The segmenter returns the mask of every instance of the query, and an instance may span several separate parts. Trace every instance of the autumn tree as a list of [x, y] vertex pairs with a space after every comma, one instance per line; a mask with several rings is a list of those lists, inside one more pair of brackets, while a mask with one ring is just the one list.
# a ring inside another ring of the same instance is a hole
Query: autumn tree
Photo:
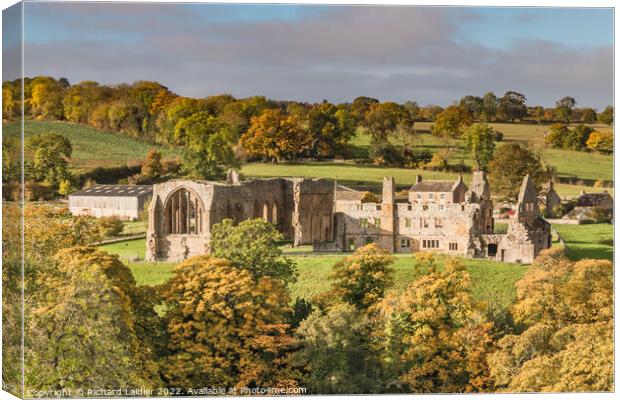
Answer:
[[72, 145], [67, 137], [51, 132], [47, 132], [29, 137], [25, 142], [25, 147], [28, 159], [26, 169], [28, 177], [38, 182], [44, 182], [56, 186], [63, 180], [72, 178], [68, 166], [68, 159], [70, 159], [72, 152]]
[[472, 119], [479, 120], [483, 114], [484, 110], [484, 102], [483, 98], [476, 96], [468, 95], [460, 99], [458, 106], [464, 110], [470, 115], [472, 116]]
[[164, 168], [162, 162], [162, 153], [154, 149], [150, 149], [147, 155], [145, 160], [142, 165], [141, 170], [141, 174], [147, 177], [154, 178], [159, 178], [164, 172]]
[[175, 268], [173, 276], [162, 291], [167, 309], [166, 317], [169, 336], [169, 352], [164, 373], [167, 382], [174, 387], [186, 388], [215, 387], [279, 387], [291, 383], [284, 378], [286, 354], [292, 344], [292, 339], [289, 335], [286, 315], [290, 313], [289, 298], [282, 282], [265, 276], [255, 279], [247, 269], [235, 268], [229, 261], [208, 256], [199, 256], [188, 259]]
[[595, 110], [592, 108], [586, 108], [582, 110], [581, 118], [581, 122], [587, 124], [591, 124], [595, 123], [597, 119], [597, 115]]
[[294, 282], [297, 274], [295, 262], [290, 258], [283, 256], [283, 252], [278, 245], [284, 238], [274, 225], [261, 219], [244, 220], [237, 225], [229, 218], [211, 227], [211, 238], [210, 242], [211, 252], [214, 256], [229, 260], [232, 266], [249, 271], [255, 279], [266, 277], [282, 281], [285, 285]]
[[384, 345], [383, 361], [397, 377], [403, 385], [406, 392], [431, 392], [450, 393], [468, 391], [487, 391], [493, 382], [489, 378], [485, 358], [493, 346], [490, 331], [491, 325], [485, 321], [471, 295], [471, 278], [462, 263], [455, 259], [447, 259], [443, 271], [436, 270], [431, 259], [429, 267], [421, 276], [409, 285], [399, 297], [388, 297], [379, 305], [384, 322], [383, 331], [378, 333], [380, 341]]
[[[161, 385], [157, 363], [153, 358], [152, 349], [144, 344], [138, 334], [137, 299], [133, 296], [136, 285], [130, 270], [119, 261], [117, 257], [95, 249], [86, 247], [63, 249], [52, 259], [56, 266], [55, 272], [40, 276], [38, 283], [47, 295], [31, 309], [27, 336], [25, 381], [28, 388], [41, 390], [66, 389], [137, 387], [153, 388]], [[150, 313], [155, 317], [155, 311], [151, 309]]]
[[607, 125], [612, 125], [614, 120], [614, 110], [613, 106], [608, 106], [599, 114], [598, 118], [599, 122], [600, 122]]
[[568, 124], [571, 121], [576, 103], [575, 99], [569, 96], [567, 96], [557, 101], [556, 102], [556, 106], [555, 111], [556, 117]]
[[562, 148], [564, 145], [564, 143], [569, 134], [569, 129], [567, 125], [563, 124], [553, 124], [545, 134], [544, 141], [546, 146], [557, 148]]
[[488, 177], [493, 193], [507, 201], [516, 201], [522, 180], [528, 173], [537, 188], [548, 178], [548, 174], [543, 166], [539, 157], [532, 151], [520, 144], [516, 143], [508, 143], [498, 147], [494, 152], [493, 159], [488, 165], [489, 173]]
[[589, 150], [599, 152], [605, 154], [609, 154], [613, 153], [613, 149], [614, 141], [613, 133], [607, 132], [593, 131], [589, 136], [587, 140], [586, 145]]
[[472, 124], [472, 115], [465, 109], [458, 106], [450, 106], [442, 111], [435, 119], [435, 123], [432, 127], [431, 130], [434, 135], [441, 137], [445, 140], [460, 138], [465, 129]]
[[476, 124], [468, 128], [463, 134], [468, 150], [471, 152], [477, 168], [480, 170], [487, 170], [488, 164], [492, 160], [495, 147], [494, 139], [495, 137], [495, 130], [486, 124]]
[[391, 265], [395, 259], [389, 253], [373, 243], [357, 249], [352, 255], [335, 264], [330, 278], [332, 282], [332, 295], [337, 298], [356, 307], [361, 310], [365, 310], [380, 301], [386, 291], [394, 284], [394, 271]]
[[312, 147], [312, 138], [302, 126], [299, 118], [295, 116], [288, 116], [278, 109], [265, 109], [260, 116], [252, 118], [250, 126], [248, 130], [241, 138], [240, 142], [243, 147], [251, 156], [258, 157], [274, 161], [291, 160], [299, 157]]
[[517, 284], [517, 299], [512, 311], [515, 321], [525, 325], [525, 330], [517, 335], [506, 335], [498, 343], [498, 350], [487, 358], [497, 387], [501, 390], [535, 392], [590, 391], [612, 391], [613, 387], [613, 270], [611, 262], [606, 260], [584, 260], [572, 262], [554, 248], [541, 253], [534, 264]]
[[373, 105], [381, 103], [377, 99], [369, 97], [364, 96], [360, 96], [353, 100], [350, 107], [350, 113], [352, 118], [356, 121], [356, 125], [364, 125], [367, 112], [368, 112]]
[[535, 106], [531, 108], [529, 113], [531, 118], [535, 120], [539, 124], [541, 124], [545, 117], [545, 111], [543, 107], [541, 106]]
[[99, 104], [111, 99], [112, 91], [109, 87], [101, 86], [96, 82], [90, 81], [84, 81], [70, 87], [63, 99], [63, 108], [65, 118], [69, 121], [77, 123], [86, 123], [90, 114], [95, 108]]
[[62, 101], [65, 94], [65, 90], [59, 82], [50, 77], [36, 77], [31, 84], [31, 100], [30, 98], [31, 113], [33, 117], [39, 117], [45, 119], [51, 119], [58, 120], [63, 119], [63, 105]]

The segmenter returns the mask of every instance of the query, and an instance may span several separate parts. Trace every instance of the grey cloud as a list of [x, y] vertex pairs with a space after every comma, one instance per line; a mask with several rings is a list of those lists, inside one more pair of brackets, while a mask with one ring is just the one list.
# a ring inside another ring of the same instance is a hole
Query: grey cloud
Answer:
[[461, 9], [398, 7], [334, 7], [305, 19], [290, 21], [284, 20], [227, 24], [200, 21], [188, 15], [186, 9], [149, 7], [143, 15], [134, 7], [128, 7], [121, 18], [102, 18], [111, 10], [101, 9], [97, 19], [81, 8], [81, 19], [66, 9], [61, 17], [103, 32], [110, 30], [140, 33], [137, 43], [112, 43], [82, 40], [78, 37], [60, 42], [26, 44], [26, 71], [29, 75], [42, 74], [67, 77], [73, 81], [91, 79], [106, 83], [130, 82], [139, 79], [157, 80], [180, 94], [197, 97], [226, 92], [241, 97], [260, 94], [275, 98], [309, 101], [349, 101], [362, 94], [386, 100], [404, 101], [412, 98], [422, 103], [447, 104], [467, 94], [481, 94], [488, 89], [500, 94], [508, 90], [523, 91], [532, 104], [552, 105], [555, 100], [566, 95], [573, 95], [581, 105], [604, 106], [612, 101], [613, 56], [611, 48], [592, 48], [570, 49], [557, 44], [540, 41], [521, 42], [519, 46], [506, 50], [490, 49], [477, 44], [457, 42], [454, 20], [477, 17]]

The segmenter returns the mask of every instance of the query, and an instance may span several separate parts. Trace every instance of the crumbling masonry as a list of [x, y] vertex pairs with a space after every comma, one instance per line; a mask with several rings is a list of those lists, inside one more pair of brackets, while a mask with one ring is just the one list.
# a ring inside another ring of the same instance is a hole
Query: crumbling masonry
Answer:
[[493, 208], [488, 184], [484, 172], [475, 172], [469, 189], [460, 177], [455, 181], [423, 181], [420, 176], [410, 190], [407, 201], [397, 201], [395, 195], [395, 183], [393, 178], [384, 178], [381, 203], [362, 203], [363, 193], [320, 179], [282, 178], [242, 181], [233, 175], [226, 184], [202, 181], [173, 181], [155, 185], [149, 211], [149, 225], [147, 233], [147, 260], [180, 261], [190, 256], [209, 252], [210, 226], [227, 218], [239, 222], [246, 219], [262, 218], [273, 223], [284, 236], [296, 245], [313, 245], [315, 251], [350, 251], [369, 243], [375, 243], [392, 252], [434, 251], [468, 257], [487, 258], [505, 262], [530, 263], [540, 252], [551, 245], [550, 226], [539, 214], [537, 194], [528, 175], [522, 183], [516, 212], [504, 234], [494, 233]]

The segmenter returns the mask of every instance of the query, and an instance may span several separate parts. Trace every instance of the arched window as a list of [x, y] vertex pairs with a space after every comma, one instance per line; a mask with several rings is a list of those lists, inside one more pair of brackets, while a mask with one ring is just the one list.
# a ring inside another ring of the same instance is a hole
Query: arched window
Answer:
[[274, 202], [273, 204], [272, 211], [272, 223], [275, 225], [279, 224], [278, 223], [278, 212], [277, 203]]
[[204, 223], [203, 219], [204, 209], [202, 202], [193, 191], [181, 188], [170, 195], [167, 199], [164, 214], [164, 234], [201, 234], [204, 230]]

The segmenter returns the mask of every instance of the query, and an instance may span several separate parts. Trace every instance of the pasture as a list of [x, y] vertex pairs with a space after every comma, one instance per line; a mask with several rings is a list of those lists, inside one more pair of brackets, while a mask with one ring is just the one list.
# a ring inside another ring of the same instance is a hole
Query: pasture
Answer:
[[[177, 158], [179, 151], [172, 149], [141, 142], [137, 140], [123, 135], [94, 129], [83, 125], [54, 121], [38, 121], [26, 120], [25, 125], [25, 137], [27, 138], [36, 134], [51, 132], [59, 134], [68, 138], [73, 146], [73, 154], [69, 164], [76, 171], [80, 172], [97, 167], [119, 166], [133, 163], [137, 164], [144, 159], [149, 149], [155, 148], [163, 153], [165, 158]], [[4, 135], [19, 136], [20, 128], [20, 122], [3, 124]]]
[[586, 224], [584, 225], [553, 225], [554, 228], [566, 243], [567, 250], [569, 258], [576, 260], [588, 258], [595, 259], [604, 259], [613, 260], [614, 228], [612, 224]]

